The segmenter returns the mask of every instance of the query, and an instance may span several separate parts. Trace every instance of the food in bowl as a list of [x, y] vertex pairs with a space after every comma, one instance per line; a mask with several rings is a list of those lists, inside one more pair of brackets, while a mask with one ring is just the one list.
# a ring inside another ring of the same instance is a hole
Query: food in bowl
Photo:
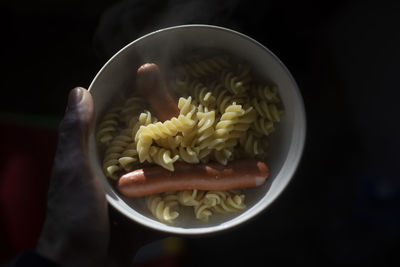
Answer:
[[136, 80], [136, 88], [132, 88], [132, 95], [120, 105], [115, 105], [105, 113], [97, 128], [96, 135], [97, 143], [101, 148], [103, 172], [123, 196], [131, 197], [144, 197], [147, 207], [156, 219], [164, 223], [172, 224], [179, 215], [181, 205], [193, 207], [193, 216], [202, 221], [208, 221], [214, 213], [237, 212], [246, 209], [244, 188], [262, 185], [269, 174], [267, 163], [269, 137], [275, 130], [281, 120], [283, 109], [277, 86], [256, 76], [251, 69], [250, 65], [228, 54], [213, 53], [206, 56], [200, 52], [194, 56], [166, 65], [162, 61], [155, 64], [144, 64], [138, 70]]

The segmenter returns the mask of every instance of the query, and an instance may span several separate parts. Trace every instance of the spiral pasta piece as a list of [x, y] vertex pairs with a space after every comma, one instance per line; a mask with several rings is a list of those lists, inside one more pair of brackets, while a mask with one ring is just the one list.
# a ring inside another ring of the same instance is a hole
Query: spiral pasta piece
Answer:
[[177, 161], [179, 159], [179, 155], [174, 155], [171, 159], [171, 151], [166, 149], [157, 147], [155, 146], [151, 146], [149, 152], [150, 163], [151, 162], [153, 162], [158, 165], [168, 170], [173, 171], [174, 171], [174, 168], [173, 163]]
[[[237, 142], [233, 141], [234, 140], [238, 141], [237, 140], [243, 136], [254, 122], [256, 119], [257, 115], [255, 110], [251, 107], [251, 106], [244, 110], [244, 111], [243, 115], [239, 117], [238, 121], [234, 126], [233, 130], [231, 132], [229, 138], [230, 143], [231, 141], [232, 146], [236, 145]], [[226, 146], [229, 147], [231, 146]]]
[[180, 114], [178, 118], [173, 118], [162, 123], [162, 122], [153, 123], [146, 126], [141, 126], [138, 132], [139, 134], [138, 138], [141, 138], [143, 136], [150, 136], [153, 140], [157, 140], [161, 138], [166, 138], [170, 136], [175, 136], [179, 132], [183, 132], [189, 129], [194, 125], [194, 121]]
[[279, 122], [280, 120], [280, 113], [276, 105], [274, 104], [268, 104], [267, 101], [263, 100], [258, 101], [255, 97], [251, 101], [252, 106], [253, 106], [260, 116], [269, 120], [273, 122]]
[[157, 118], [152, 116], [150, 112], [151, 111], [146, 110], [140, 114], [139, 117], [138, 121], [140, 124], [145, 126], [150, 124], [153, 123], [157, 122], [158, 120]]
[[221, 204], [221, 202], [225, 201], [229, 195], [229, 191], [207, 191], [202, 200], [202, 202], [207, 204], [211, 207], [215, 207], [217, 205]]
[[[192, 98], [190, 97], [186, 98], [186, 99], [181, 97], [179, 100], [178, 105], [179, 110], [180, 108], [180, 115], [184, 115], [185, 117], [190, 118], [193, 120], [193, 126], [194, 126], [198, 119], [196, 115], [198, 108], [195, 102], [192, 102]], [[186, 129], [182, 129], [181, 133], [182, 133], [181, 145], [184, 147], [192, 146], [193, 144], [194, 139], [197, 133], [194, 127], [189, 127]]]
[[153, 123], [155, 123], [159, 120], [157, 118], [152, 116], [150, 112], [151, 111], [145, 110], [144, 112], [140, 113], [141, 114], [137, 117], [132, 118], [135, 119], [136, 119], [132, 125], [132, 137], [134, 140], [138, 130], [139, 130], [140, 126], [146, 126]]
[[229, 145], [229, 148], [224, 148], [220, 150], [215, 150], [214, 153], [214, 157], [216, 161], [223, 165], [225, 165], [229, 162], [228, 161], [232, 159], [233, 153], [233, 147], [235, 144], [233, 145]]
[[208, 136], [203, 136], [203, 135], [206, 131], [214, 126], [215, 120], [215, 112], [216, 111], [212, 110], [210, 111], [200, 112], [202, 111], [197, 112], [197, 117], [199, 121], [198, 120], [197, 129], [198, 127], [197, 132], [199, 136], [198, 138], [198, 142], [200, 142], [206, 138]]
[[210, 206], [204, 203], [200, 202], [200, 204], [196, 206], [194, 206], [194, 213], [196, 218], [205, 222], [207, 222], [208, 221], [210, 216], [212, 215], [212, 211], [210, 210]]
[[267, 136], [271, 134], [271, 133], [275, 131], [274, 123], [271, 121], [267, 119], [261, 117], [257, 119], [256, 119], [254, 123], [251, 126], [256, 132], [262, 135], [266, 135]]
[[202, 190], [198, 190], [194, 189], [195, 190], [187, 190], [179, 191], [177, 194], [178, 200], [181, 205], [186, 206], [198, 206], [203, 197], [205, 193], [206, 192]]
[[120, 112], [120, 117], [121, 119], [127, 126], [132, 128], [132, 123], [130, 123], [131, 118], [140, 112], [144, 109], [144, 103], [143, 99], [139, 96], [135, 95], [127, 99], [124, 104]]
[[216, 125], [216, 135], [217, 137], [226, 135], [224, 134], [228, 132], [229, 132], [233, 129], [234, 125], [238, 120], [238, 116], [239, 117], [244, 114], [244, 110], [243, 110], [241, 105], [237, 105], [234, 103], [226, 108], [225, 112], [222, 115], [219, 122]]
[[274, 103], [276, 104], [281, 102], [279, 95], [278, 90], [276, 86], [271, 87], [267, 85], [263, 85], [253, 84], [252, 87], [251, 92], [253, 93], [253, 97], [254, 96], [267, 101], [269, 103]]
[[225, 112], [226, 108], [234, 102], [233, 99], [233, 97], [230, 92], [226, 89], [223, 90], [217, 93], [216, 100], [216, 108], [221, 114]]
[[213, 81], [207, 84], [207, 88], [209, 88], [210, 92], [211, 92], [215, 99], [216, 101], [216, 99], [222, 91], [226, 90], [225, 86], [223, 85], [219, 79], [214, 81]]
[[176, 219], [179, 215], [180, 214], [176, 211], [172, 211], [172, 208], [176, 207], [178, 205], [178, 201], [176, 195], [174, 194], [167, 194], [163, 196], [164, 195], [158, 194], [154, 194], [156, 195], [151, 195], [146, 197], [146, 204], [152, 215], [160, 221], [165, 223], [172, 224], [174, 219]]
[[215, 56], [215, 57], [192, 61], [191, 63], [182, 64], [177, 70], [178, 73], [182, 75], [186, 74], [195, 78], [199, 78], [218, 73], [224, 69], [230, 67], [229, 58], [226, 56]]
[[245, 196], [242, 194], [237, 194], [230, 191], [216, 191], [209, 193], [211, 194], [215, 194], [216, 197], [220, 196], [220, 202], [216, 205], [212, 207], [212, 210], [219, 213], [234, 212], [236, 212], [242, 210], [246, 208], [246, 206], [244, 203]]
[[[135, 141], [136, 145], [136, 150], [137, 150], [140, 163], [142, 163], [145, 161], [151, 162], [153, 160], [151, 160], [149, 152], [152, 144], [153, 144], [153, 140], [151, 136], [146, 135], [142, 136], [139, 135], [140, 131], [140, 128], [136, 135]], [[143, 127], [145, 126], [140, 126]]]
[[193, 81], [190, 85], [190, 89], [194, 96], [195, 101], [200, 104], [207, 107], [212, 108], [215, 106], [215, 102], [216, 100], [212, 93], [210, 89], [202, 83], [197, 81]]
[[105, 145], [109, 144], [115, 136], [118, 131], [119, 119], [119, 113], [121, 109], [122, 108], [113, 108], [106, 113], [99, 125], [98, 128], [97, 132], [96, 137], [97, 140], [100, 144]]
[[247, 207], [244, 203], [245, 196], [244, 195], [234, 191], [207, 191], [202, 197], [201, 199], [195, 202], [194, 209], [195, 217], [200, 220], [207, 222], [209, 218], [214, 212], [223, 213], [232, 212], [236, 212], [244, 209]]
[[262, 135], [258, 134], [253, 131], [247, 131], [246, 134], [241, 137], [239, 142], [245, 156], [250, 157], [257, 157], [263, 154], [266, 149], [268, 145], [268, 143]]
[[116, 175], [121, 168], [120, 163], [118, 159], [120, 158], [121, 154], [125, 149], [132, 141], [131, 136], [131, 129], [125, 129], [117, 136], [113, 140], [109, 145], [105, 151], [104, 155], [103, 164], [103, 171], [106, 176], [113, 179], [117, 179], [118, 177]]
[[192, 97], [189, 96], [188, 98], [182, 98], [184, 97], [179, 98], [178, 104], [178, 108], [180, 111], [180, 115], [182, 115], [190, 119], [191, 119], [194, 114], [196, 113], [197, 109], [195, 104], [193, 103], [192, 102]]
[[199, 120], [197, 126], [197, 130], [195, 139], [193, 143], [198, 153], [199, 160], [204, 159], [204, 158], [211, 153], [214, 139], [214, 135], [215, 129], [214, 130], [215, 118], [215, 111], [203, 112], [198, 111], [197, 116]]
[[238, 64], [237, 67], [236, 71], [238, 80], [240, 80], [242, 83], [247, 85], [252, 81], [251, 70], [250, 66], [246, 64]]
[[[119, 158], [118, 159], [120, 165], [125, 171], [129, 171], [133, 170], [134, 166], [139, 162], [138, 156], [137, 145], [134, 139], [133, 140], [132, 137], [130, 142], [121, 153]], [[157, 122], [157, 118], [151, 116], [151, 114], [149, 111], [145, 111], [140, 114], [139, 117], [135, 116], [135, 117], [131, 119], [131, 123], [135, 118], [135, 122], [133, 123], [133, 127], [130, 131], [132, 136], [134, 137], [136, 133], [140, 126], [145, 126], [151, 123]], [[126, 132], [127, 135], [130, 132]]]
[[169, 149], [172, 151], [176, 150], [181, 144], [183, 139], [183, 136], [179, 135], [175, 136], [168, 136], [167, 138], [163, 138], [156, 140], [157, 145], [164, 148]]
[[214, 207], [213, 208], [214, 211], [221, 213], [230, 212], [234, 212], [245, 209], [246, 207], [246, 205], [244, 203], [245, 196], [243, 195], [236, 195], [232, 197], [230, 197], [225, 201], [221, 202], [221, 204]]
[[244, 80], [240, 80], [234, 73], [227, 71], [221, 75], [221, 81], [224, 86], [233, 94], [241, 94], [245, 92], [248, 88], [247, 85]]
[[136, 145], [132, 140], [120, 155], [120, 158], [119, 156], [118, 161], [121, 167], [126, 171], [130, 171], [134, 169], [134, 164], [138, 162], [138, 153], [136, 149]]
[[151, 162], [151, 158], [149, 156], [149, 151], [153, 140], [157, 140], [162, 138], [166, 138], [170, 136], [175, 136], [179, 132], [183, 132], [194, 126], [194, 121], [180, 114], [178, 118], [173, 118], [169, 120], [163, 122], [159, 122], [140, 127], [135, 137], [135, 141], [137, 142], [137, 149], [139, 157], [140, 162], [144, 162], [146, 160]]
[[222, 200], [221, 201], [221, 196], [215, 191], [207, 191], [202, 200], [202, 202], [210, 207], [214, 207], [220, 204]]
[[198, 155], [198, 153], [191, 147], [184, 147], [180, 146], [179, 149], [179, 157], [185, 162], [195, 164], [200, 162]]
[[214, 138], [214, 145], [213, 147], [218, 150], [220, 150], [226, 146], [225, 142], [229, 139], [229, 135], [232, 130], [234, 130], [235, 125], [239, 121], [239, 117], [243, 115], [246, 112], [243, 110], [241, 105], [236, 105], [235, 103], [229, 106], [228, 106], [218, 122], [215, 127]]

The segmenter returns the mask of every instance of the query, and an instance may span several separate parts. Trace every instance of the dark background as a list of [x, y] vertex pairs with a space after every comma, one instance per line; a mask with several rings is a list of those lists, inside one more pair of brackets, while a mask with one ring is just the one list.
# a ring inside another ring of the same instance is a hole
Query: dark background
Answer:
[[280, 263], [304, 264], [317, 263], [389, 263], [397, 260], [396, 252], [400, 244], [399, 118], [399, 103], [400, 37], [399, 28], [400, 3], [395, 1], [265, 1], [258, 3], [247, 1], [176, 1], [90, 1], [67, 0], [63, 1], [7, 1], [1, 4], [2, 66], [0, 114], [4, 120], [34, 121], [52, 127], [58, 123], [64, 112], [68, 91], [75, 86], [88, 87], [97, 72], [113, 53], [143, 34], [162, 27], [190, 23], [205, 23], [225, 26], [239, 31], [257, 40], [273, 51], [287, 66], [297, 81], [304, 99], [307, 116], [307, 141], [302, 161], [295, 177], [281, 197], [264, 213], [242, 227], [216, 236], [187, 240], [184, 261], [186, 266], [211, 266], [231, 263], [270, 266]]

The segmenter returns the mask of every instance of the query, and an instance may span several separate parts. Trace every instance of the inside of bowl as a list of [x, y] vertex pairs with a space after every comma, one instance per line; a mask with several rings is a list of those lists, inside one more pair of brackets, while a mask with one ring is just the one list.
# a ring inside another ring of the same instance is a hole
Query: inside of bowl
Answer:
[[119, 195], [110, 182], [103, 174], [101, 164], [102, 160], [93, 135], [90, 144], [92, 162], [97, 173], [105, 188], [109, 202], [126, 215], [138, 222], [146, 225], [151, 224], [153, 228], [171, 232], [195, 234], [197, 229], [199, 234], [203, 229], [215, 230], [234, 226], [256, 215], [266, 208], [283, 190], [292, 177], [298, 163], [304, 142], [305, 127], [304, 112], [299, 91], [291, 75], [279, 60], [263, 46], [251, 39], [235, 32], [215, 27], [191, 26], [193, 27], [177, 27], [156, 32], [148, 35], [128, 45], [113, 57], [102, 69], [96, 77], [90, 87], [94, 100], [96, 111], [96, 126], [103, 113], [111, 106], [121, 104], [126, 97], [134, 88], [136, 69], [145, 62], [152, 62], [166, 66], [173, 61], [175, 56], [197, 50], [224, 51], [249, 63], [258, 76], [275, 84], [278, 88], [284, 109], [282, 120], [278, 125], [276, 131], [270, 136], [270, 146], [267, 161], [270, 171], [270, 176], [266, 183], [259, 187], [244, 190], [247, 208], [243, 211], [236, 213], [214, 214], [207, 223], [195, 219], [192, 208], [185, 207], [180, 210], [180, 215], [173, 225], [166, 225], [157, 221], [148, 210], [142, 198], [130, 199]]

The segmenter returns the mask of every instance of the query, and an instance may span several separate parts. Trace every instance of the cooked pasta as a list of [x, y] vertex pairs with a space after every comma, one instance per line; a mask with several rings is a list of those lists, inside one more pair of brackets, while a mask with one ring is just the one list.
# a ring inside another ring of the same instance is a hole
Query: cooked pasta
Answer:
[[192, 102], [192, 98], [190, 95], [188, 98], [184, 98], [184, 97], [179, 98], [178, 107], [180, 111], [180, 115], [183, 115], [191, 119], [194, 114], [195, 114], [197, 109], [195, 104], [193, 103]]
[[267, 119], [260, 117], [252, 124], [252, 127], [257, 133], [262, 134], [267, 136], [271, 134], [275, 129], [274, 124], [273, 122]]
[[[195, 152], [198, 160], [202, 160], [211, 152], [213, 143], [213, 136], [215, 129], [214, 130], [215, 115], [215, 111], [206, 112], [198, 111], [196, 115], [197, 115], [198, 122], [196, 126], [193, 130], [193, 134], [187, 134], [187, 142], [183, 143], [191, 147], [191, 150]], [[199, 110], [205, 110], [199, 106]]]
[[[214, 154], [213, 155], [216, 161], [223, 165], [225, 165], [229, 162], [228, 161], [232, 159], [233, 151], [233, 149], [231, 148], [224, 148], [220, 150], [214, 150]], [[233, 147], [233, 145], [228, 145], [231, 147]]]
[[240, 80], [234, 73], [227, 71], [222, 74], [221, 79], [222, 84], [233, 94], [240, 94], [244, 93], [247, 89], [247, 85], [245, 82], [245, 81]]
[[172, 90], [175, 94], [186, 98], [187, 97], [188, 97], [190, 93], [189, 82], [190, 84], [190, 79], [188, 75], [182, 74], [177, 77], [175, 76], [168, 82], [170, 90]]
[[131, 141], [125, 148], [123, 152], [121, 153], [119, 159], [118, 157], [118, 161], [122, 167], [125, 171], [129, 171], [133, 170], [134, 164], [138, 162], [138, 153], [136, 149], [136, 145], [135, 143]]
[[135, 138], [139, 139], [143, 136], [148, 136], [155, 140], [172, 136], [176, 136], [177, 133], [182, 132], [189, 129], [194, 125], [194, 121], [187, 117], [183, 115], [179, 115], [178, 118], [173, 118], [164, 122], [159, 122], [140, 127], [138, 133]]
[[[144, 163], [158, 165], [170, 171], [174, 171], [174, 164], [179, 161], [194, 164], [212, 161], [225, 165], [231, 160], [243, 158], [266, 158], [270, 135], [275, 131], [283, 115], [283, 109], [277, 86], [257, 80], [248, 64], [235, 62], [230, 56], [217, 56], [203, 58], [196, 56], [189, 58], [173, 67], [173, 73], [169, 75], [167, 83], [179, 99], [178, 103], [179, 115], [163, 122], [158, 121], [153, 115], [151, 110], [146, 110], [145, 100], [140, 94], [134, 93], [121, 106], [109, 110], [102, 119], [97, 128], [96, 139], [103, 148], [103, 171], [108, 178], [115, 179], [123, 173], [142, 167]], [[177, 209], [181, 206], [192, 207], [196, 219], [207, 222], [214, 213], [237, 212], [246, 208], [244, 194], [240, 191], [207, 191], [194, 189], [163, 193], [145, 197], [146, 204], [152, 215], [161, 222], [171, 224], [179, 215]]]
[[193, 93], [195, 101], [200, 104], [211, 108], [214, 107], [216, 99], [215, 98], [209, 88], [202, 83], [197, 81], [193, 81], [189, 86], [189, 90]]
[[139, 113], [144, 110], [144, 104], [143, 100], [138, 94], [127, 99], [124, 104], [120, 112], [120, 117], [123, 122], [128, 126], [132, 127], [134, 125], [128, 125], [131, 124], [130, 122], [131, 118], [138, 114]]
[[205, 133], [214, 126], [215, 118], [215, 111], [209, 111], [201, 112], [203, 111], [198, 111], [197, 113], [197, 117], [199, 120], [197, 126], [198, 127], [197, 132], [200, 135], [197, 140], [199, 142], [207, 138], [207, 133], [205, 137], [204, 135]]
[[136, 134], [140, 127], [141, 126], [146, 126], [152, 123], [156, 123], [158, 120], [156, 117], [152, 116], [152, 115], [149, 110], [145, 110], [137, 117], [138, 116], [133, 116], [130, 121], [129, 124], [128, 128], [132, 128], [132, 138], [135, 139]]
[[[137, 145], [131, 137], [131, 139], [128, 144], [119, 156], [118, 161], [120, 165], [125, 171], [129, 171], [133, 170], [134, 166], [139, 162], [138, 156]], [[153, 118], [148, 110], [140, 114], [139, 117], [135, 116], [132, 116], [130, 123], [132, 130], [129, 126], [125, 133], [128, 135], [134, 136], [140, 126], [145, 126], [151, 123], [157, 122], [157, 120], [154, 116]]]
[[243, 110], [241, 105], [237, 105], [234, 103], [228, 106], [218, 122], [215, 127], [214, 137], [214, 141], [213, 141], [215, 149], [220, 150], [230, 144], [225, 142], [230, 138], [230, 133], [232, 132], [239, 121], [240, 116], [244, 115], [245, 111]]
[[200, 162], [198, 154], [193, 147], [186, 147], [180, 146], [179, 149], [179, 157], [185, 162], [194, 164]]
[[181, 145], [183, 138], [183, 136], [179, 135], [175, 136], [169, 136], [166, 138], [162, 138], [155, 141], [157, 145], [164, 148], [169, 149], [172, 151], [176, 151], [179, 146]]
[[256, 117], [256, 113], [254, 109], [250, 107], [245, 110], [244, 110], [243, 114], [239, 117], [237, 122], [234, 126], [231, 132], [230, 132], [228, 140], [226, 141], [225, 148], [231, 148], [237, 145], [237, 144], [239, 140], [247, 131], [254, 122]]
[[117, 179], [116, 175], [121, 168], [120, 163], [118, 159], [120, 158], [122, 153], [126, 148], [132, 141], [131, 136], [131, 129], [126, 129], [121, 131], [119, 135], [114, 138], [107, 148], [104, 153], [103, 166], [103, 170], [106, 176], [113, 179]]
[[249, 65], [243, 64], [238, 64], [237, 67], [236, 72], [238, 80], [240, 80], [244, 85], [248, 86], [249, 84], [253, 79], [251, 75], [251, 69]]
[[205, 193], [206, 192], [202, 190], [198, 190], [194, 189], [196, 190], [187, 190], [179, 191], [177, 194], [178, 199], [179, 203], [183, 205], [184, 206], [198, 206], [202, 200], [203, 197]]
[[151, 146], [149, 152], [149, 156], [150, 160], [149, 161], [154, 163], [165, 168], [166, 169], [174, 172], [174, 168], [173, 163], [177, 161], [179, 159], [179, 155], [172, 155], [171, 151], [167, 149], [154, 146]]
[[235, 194], [231, 194], [226, 197], [226, 199], [221, 199], [221, 203], [217, 205], [212, 207], [212, 210], [216, 212], [222, 213], [231, 212], [236, 212], [242, 210], [246, 208], [246, 204], [245, 206], [244, 201], [245, 196], [242, 193], [241, 195]]
[[252, 86], [252, 90], [251, 91], [253, 95], [262, 99], [266, 100], [270, 103], [280, 103], [280, 100], [277, 87], [275, 86], [274, 85], [271, 89], [269, 85], [258, 85], [256, 84]]
[[162, 222], [168, 223], [171, 224], [179, 215], [178, 211], [173, 211], [172, 208], [174, 208], [178, 206], [178, 200], [176, 194], [171, 193], [173, 194], [165, 193], [167, 194], [157, 194], [146, 197], [146, 204], [148, 208], [153, 215], [155, 217]]
[[221, 91], [217, 91], [216, 102], [218, 110], [222, 115], [226, 109], [226, 108], [234, 102], [233, 99], [233, 95], [229, 93], [230, 92], [226, 89], [225, 89]]
[[177, 69], [178, 74], [184, 75], [188, 75], [195, 78], [199, 78], [207, 76], [211, 74], [212, 75], [221, 71], [226, 68], [229, 68], [230, 66], [229, 58], [225, 56], [217, 56], [201, 60], [195, 60], [189, 63], [184, 64], [180, 65]]
[[106, 113], [99, 125], [98, 128], [96, 136], [98, 142], [103, 145], [109, 144], [115, 136], [118, 131], [119, 117], [119, 113], [121, 109], [117, 107], [112, 109]]
[[268, 104], [267, 101], [262, 100], [260, 101], [259, 101], [255, 98], [254, 97], [251, 101], [252, 104], [254, 108], [258, 113], [261, 117], [266, 118], [271, 121], [274, 122], [279, 122], [280, 120], [280, 114], [275, 104]]
[[194, 209], [195, 217], [200, 220], [208, 222], [210, 216], [215, 212], [222, 213], [233, 212], [237, 212], [246, 208], [244, 201], [245, 196], [244, 195], [234, 191], [209, 191], [204, 193], [201, 199], [197, 201], [199, 203], [196, 205], [194, 205]]
[[140, 127], [135, 137], [135, 140], [137, 144], [137, 148], [139, 159], [141, 163], [146, 160], [150, 162], [152, 161], [149, 155], [149, 151], [154, 139], [155, 140], [162, 139], [175, 136], [180, 132], [184, 132], [185, 130], [189, 129], [194, 125], [194, 121], [187, 117], [180, 114], [178, 118], [173, 118], [164, 122], [158, 122], [150, 124], [146, 126], [140, 126]]
[[264, 154], [264, 152], [268, 146], [268, 142], [266, 141], [264, 136], [253, 131], [254, 130], [249, 130], [239, 139], [240, 145], [243, 154], [248, 157], [258, 157]]
[[194, 207], [194, 209], [195, 217], [200, 220], [207, 222], [208, 221], [210, 216], [212, 215], [212, 211], [210, 210], [210, 206], [201, 202], [200, 203], [200, 204]]

